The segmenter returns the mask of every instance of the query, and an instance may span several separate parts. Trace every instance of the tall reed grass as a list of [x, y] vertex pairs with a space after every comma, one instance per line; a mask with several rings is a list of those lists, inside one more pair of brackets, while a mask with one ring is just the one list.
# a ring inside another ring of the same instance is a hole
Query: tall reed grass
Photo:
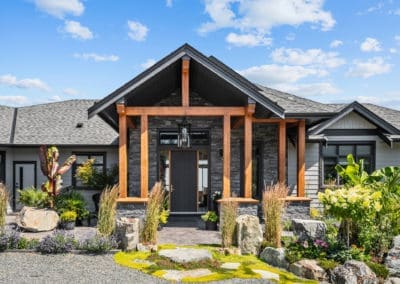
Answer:
[[286, 185], [282, 183], [278, 183], [270, 186], [269, 185], [263, 193], [262, 203], [262, 207], [265, 220], [265, 228], [264, 239], [267, 244], [276, 247], [281, 247], [281, 236], [282, 230], [281, 219], [284, 207], [285, 207], [285, 199], [288, 193], [288, 189]]
[[157, 182], [153, 187], [150, 193], [149, 198], [147, 205], [145, 218], [144, 225], [143, 229], [141, 233], [141, 241], [146, 244], [156, 244], [157, 242], [158, 227], [160, 222], [160, 218], [164, 207], [163, 206], [165, 199], [165, 194], [161, 182]]
[[6, 218], [7, 211], [7, 207], [9, 195], [7, 189], [4, 184], [0, 183], [0, 231], [1, 233], [4, 229], [6, 222], [5, 218]]
[[116, 218], [117, 210], [116, 212], [118, 194], [119, 194], [119, 185], [115, 185], [111, 187], [106, 187], [103, 191], [100, 198], [99, 207], [98, 219], [97, 228], [99, 233], [104, 236], [110, 236], [114, 232], [116, 224]]
[[221, 202], [221, 229], [220, 227], [222, 242], [222, 247], [227, 248], [231, 247], [233, 243], [235, 231], [236, 223], [236, 219], [238, 215], [238, 203], [234, 201], [230, 200], [225, 201]]

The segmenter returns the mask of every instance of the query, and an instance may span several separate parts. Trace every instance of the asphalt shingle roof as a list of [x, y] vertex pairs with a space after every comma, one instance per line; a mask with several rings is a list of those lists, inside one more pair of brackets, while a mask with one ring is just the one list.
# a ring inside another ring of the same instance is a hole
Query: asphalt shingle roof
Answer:
[[[108, 145], [117, 144], [118, 133], [112, 129], [109, 125], [97, 116], [88, 120], [87, 109], [95, 103], [95, 100], [70, 100], [66, 101], [44, 104], [23, 107], [12, 109], [7, 112], [0, 107], [0, 118], [2, 122], [2, 116], [3, 112], [8, 126], [8, 121], [13, 120], [13, 110], [17, 111], [13, 141], [13, 145], [39, 145], [44, 144], [67, 145]], [[2, 138], [3, 131], [0, 129], [0, 135], [1, 143], [8, 144], [10, 140], [10, 134], [6, 140]], [[82, 127], [77, 127], [79, 123]]]
[[363, 106], [364, 106], [389, 123], [393, 126], [400, 130], [400, 111], [380, 106], [373, 104], [363, 104]]
[[0, 106], [0, 144], [9, 144], [11, 139], [13, 123], [14, 113], [15, 109], [11, 107], [4, 106]]

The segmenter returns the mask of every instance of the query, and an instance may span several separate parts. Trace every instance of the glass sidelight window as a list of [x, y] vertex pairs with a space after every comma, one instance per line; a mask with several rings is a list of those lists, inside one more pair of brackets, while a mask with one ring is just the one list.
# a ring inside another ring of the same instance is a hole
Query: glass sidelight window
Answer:
[[168, 190], [170, 189], [170, 151], [168, 150], [161, 150], [159, 153], [159, 168], [158, 173], [159, 179], [164, 185], [167, 191]]
[[5, 152], [0, 152], [0, 183], [5, 183], [5, 167], [6, 169], [5, 165], [6, 161]]
[[209, 175], [209, 158], [208, 151], [203, 150], [199, 150], [198, 153], [198, 178], [197, 176], [198, 182], [198, 207], [199, 211], [206, 211], [209, 195], [209, 189], [208, 185]]

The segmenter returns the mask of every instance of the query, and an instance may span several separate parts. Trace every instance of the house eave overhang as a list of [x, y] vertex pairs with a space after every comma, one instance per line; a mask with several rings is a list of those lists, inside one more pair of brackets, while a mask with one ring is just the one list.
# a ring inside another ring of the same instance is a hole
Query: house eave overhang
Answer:
[[155, 76], [172, 64], [184, 56], [188, 56], [219, 77], [239, 90], [253, 100], [269, 110], [278, 117], [285, 118], [284, 109], [277, 104], [262, 95], [257, 87], [239, 74], [233, 74], [233, 72], [227, 72], [227, 67], [225, 68], [223, 64], [209, 58], [199, 52], [189, 45], [185, 44], [148, 69], [143, 72], [127, 83], [107, 96], [96, 104], [89, 108], [88, 112], [89, 118], [90, 118], [97, 114], [115, 129], [119, 123], [110, 115], [102, 115], [107, 108], [124, 98], [124, 97], [147, 81]]

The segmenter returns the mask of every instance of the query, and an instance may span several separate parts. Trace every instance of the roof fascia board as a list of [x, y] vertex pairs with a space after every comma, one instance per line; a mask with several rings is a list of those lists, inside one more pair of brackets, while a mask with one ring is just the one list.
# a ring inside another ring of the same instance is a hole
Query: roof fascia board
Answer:
[[309, 135], [314, 135], [319, 134], [325, 129], [329, 127], [353, 111], [354, 111], [354, 108], [353, 107], [349, 107], [347, 108], [346, 108], [340, 112], [335, 116], [330, 119], [312, 127], [312, 128], [309, 129]]

